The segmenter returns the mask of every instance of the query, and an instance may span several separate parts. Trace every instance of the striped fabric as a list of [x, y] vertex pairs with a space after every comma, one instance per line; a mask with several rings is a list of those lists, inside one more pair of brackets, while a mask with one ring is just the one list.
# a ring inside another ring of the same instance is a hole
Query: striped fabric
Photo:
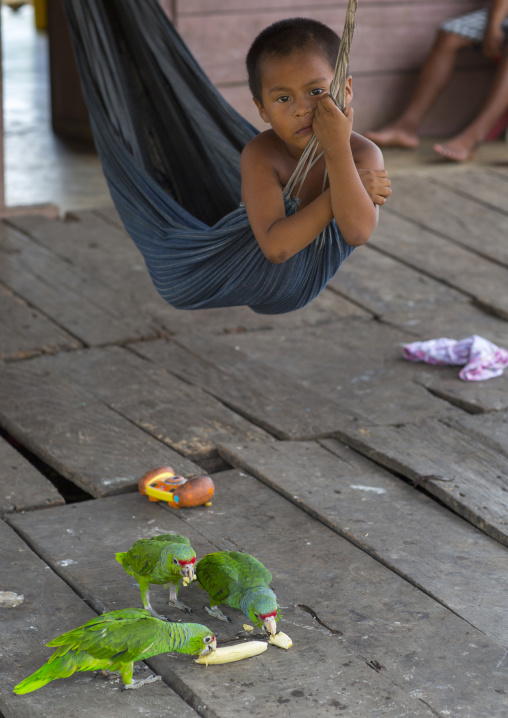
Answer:
[[[260, 314], [279, 314], [302, 308], [320, 293], [353, 249], [344, 241], [334, 221], [307, 247], [282, 264], [271, 264], [262, 253], [250, 227], [244, 207], [240, 205], [240, 178], [239, 161], [241, 149], [257, 133], [215, 90], [155, 0], [64, 0], [97, 149], [115, 206], [127, 230], [141, 252], [156, 289], [165, 300], [176, 308], [193, 309], [247, 305]], [[286, 214], [296, 211], [296, 199], [286, 199]]]
[[[489, 8], [483, 8], [455, 18], [449, 19], [440, 25], [440, 30], [467, 38], [477, 43], [481, 43], [485, 35], [489, 14]], [[502, 24], [505, 34], [508, 34], [508, 15]]]

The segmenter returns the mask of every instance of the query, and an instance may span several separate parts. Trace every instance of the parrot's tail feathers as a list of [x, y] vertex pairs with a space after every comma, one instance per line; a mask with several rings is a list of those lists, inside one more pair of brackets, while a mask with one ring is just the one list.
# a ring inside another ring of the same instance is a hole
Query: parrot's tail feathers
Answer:
[[71, 675], [70, 673], [62, 674], [54, 664], [52, 665], [45, 664], [42, 667], [19, 683], [13, 690], [14, 693], [19, 694], [25, 694], [37, 690], [56, 678], [64, 677], [64, 675]]
[[62, 655], [54, 654], [49, 661], [34, 673], [29, 676], [19, 683], [13, 690], [15, 694], [22, 694], [34, 691], [42, 687], [51, 681], [62, 678], [66, 678], [73, 675], [77, 671], [83, 671], [98, 670], [106, 668], [110, 665], [109, 660], [99, 659], [93, 657], [85, 652], [77, 652], [69, 651]]
[[16, 694], [25, 694], [36, 690], [42, 687], [51, 681], [51, 677], [38, 677], [39, 670], [37, 672], [26, 678], [17, 685], [15, 687], [12, 691]]

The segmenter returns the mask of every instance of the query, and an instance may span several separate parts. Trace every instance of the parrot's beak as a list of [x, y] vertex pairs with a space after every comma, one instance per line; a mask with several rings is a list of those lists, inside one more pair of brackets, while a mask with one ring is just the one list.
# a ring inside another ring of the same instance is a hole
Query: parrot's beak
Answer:
[[188, 579], [189, 583], [190, 582], [194, 579], [194, 564], [190, 563], [183, 565], [180, 571], [181, 576]]
[[216, 638], [214, 635], [213, 638], [211, 642], [205, 646], [205, 648], [200, 652], [199, 656], [204, 656], [216, 650], [217, 644]]
[[275, 636], [276, 632], [276, 621], [274, 616], [267, 616], [263, 621], [263, 625], [265, 630], [268, 635]]

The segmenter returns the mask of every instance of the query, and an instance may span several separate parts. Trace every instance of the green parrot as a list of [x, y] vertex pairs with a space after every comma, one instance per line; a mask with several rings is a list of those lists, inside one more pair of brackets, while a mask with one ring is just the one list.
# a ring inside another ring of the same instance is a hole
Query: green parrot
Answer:
[[210, 608], [204, 607], [210, 615], [225, 621], [231, 621], [218, 609], [218, 604], [224, 604], [234, 608], [239, 608], [258, 628], [264, 628], [268, 635], [275, 635], [278, 609], [276, 595], [269, 587], [272, 577], [271, 573], [254, 557], [246, 553], [231, 551], [223, 551], [205, 555], [197, 564], [196, 573], [199, 584], [210, 596]]
[[129, 608], [106, 613], [50, 641], [46, 646], [57, 647], [54, 653], [42, 667], [19, 683], [14, 689], [14, 693], [23, 694], [37, 690], [53, 680], [70, 676], [76, 672], [102, 670], [119, 671], [126, 689], [138, 688], [145, 684], [160, 680], [161, 676], [153, 676], [135, 681], [132, 680], [134, 662], [167, 652], [205, 655], [216, 649], [216, 638], [206, 626], [193, 623], [168, 623], [152, 617], [148, 610]]
[[136, 578], [140, 588], [143, 605], [154, 617], [163, 620], [168, 620], [155, 611], [150, 604], [150, 593], [149, 584], [167, 585], [170, 591], [168, 602], [183, 611], [191, 612], [190, 608], [177, 599], [181, 577], [185, 577], [191, 582], [194, 577], [194, 566], [196, 559], [196, 554], [187, 538], [176, 534], [164, 534], [155, 536], [150, 539], [140, 539], [126, 552], [115, 553], [115, 558], [123, 567], [128, 574]]

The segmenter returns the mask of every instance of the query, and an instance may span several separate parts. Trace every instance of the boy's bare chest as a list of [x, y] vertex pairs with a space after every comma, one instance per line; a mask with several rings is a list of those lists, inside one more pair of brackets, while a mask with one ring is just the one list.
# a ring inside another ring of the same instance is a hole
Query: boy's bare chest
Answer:
[[[300, 198], [300, 209], [304, 207], [318, 197], [328, 185], [327, 182], [324, 188], [325, 171], [326, 165], [323, 157], [311, 168], [302, 186], [298, 184], [292, 194]], [[296, 163], [292, 162], [285, 162], [279, 169], [278, 175], [283, 188], [289, 181], [296, 167]]]

